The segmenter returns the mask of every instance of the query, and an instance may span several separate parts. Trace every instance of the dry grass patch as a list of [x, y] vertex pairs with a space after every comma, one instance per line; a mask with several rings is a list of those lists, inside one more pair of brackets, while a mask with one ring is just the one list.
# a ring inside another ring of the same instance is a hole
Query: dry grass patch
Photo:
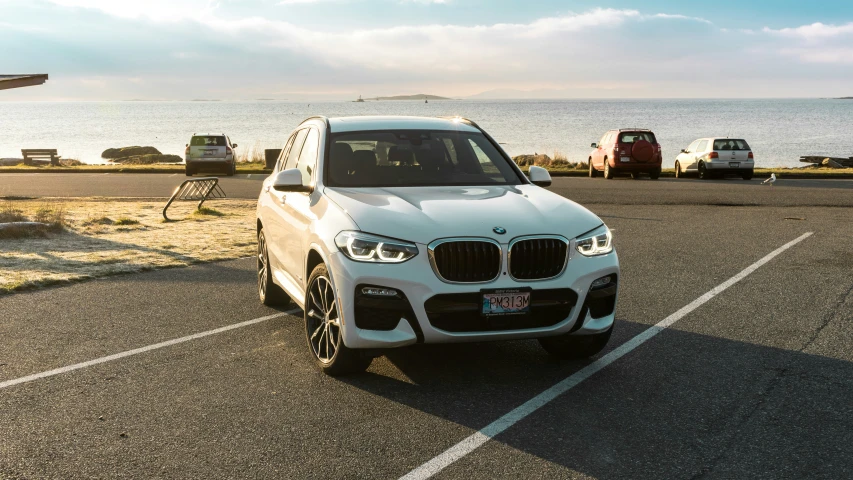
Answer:
[[17, 202], [8, 200], [0, 204], [0, 240], [19, 238], [43, 237], [49, 234], [62, 231], [66, 224], [65, 214], [63, 205], [48, 204], [44, 203], [35, 205], [27, 209], [18, 208]]
[[[46, 232], [42, 237], [20, 238], [0, 238], [0, 294], [64, 282], [153, 269], [184, 266], [203, 262], [251, 256], [255, 248], [255, 202], [246, 200], [217, 200], [206, 214], [194, 214], [195, 203], [185, 202], [173, 204], [169, 211], [172, 216], [183, 220], [162, 223], [162, 202], [145, 202], [116, 199], [71, 199], [58, 201], [51, 199], [48, 204], [61, 206], [65, 230]], [[15, 211], [27, 218], [37, 218], [46, 200], [17, 200], [1, 208], [5, 211]]]

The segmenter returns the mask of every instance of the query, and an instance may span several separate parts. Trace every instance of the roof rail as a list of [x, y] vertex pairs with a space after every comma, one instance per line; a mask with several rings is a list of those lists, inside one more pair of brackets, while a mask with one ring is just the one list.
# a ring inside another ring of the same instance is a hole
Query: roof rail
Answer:
[[467, 118], [466, 118], [459, 116], [440, 116], [436, 118], [438, 118], [450, 120], [454, 120], [466, 123], [478, 129], [478, 130], [482, 130], [477, 123]]
[[311, 116], [303, 120], [300, 124], [300, 125], [310, 120], [317, 119], [322, 120], [325, 124], [328, 129], [330, 126], [329, 122], [328, 117], [321, 115], [314, 115], [316, 116]]

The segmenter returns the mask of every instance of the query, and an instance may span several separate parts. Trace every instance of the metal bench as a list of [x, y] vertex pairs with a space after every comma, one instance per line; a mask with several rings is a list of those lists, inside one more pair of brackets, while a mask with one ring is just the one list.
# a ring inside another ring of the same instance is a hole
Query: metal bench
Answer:
[[51, 165], [55, 166], [59, 165], [59, 160], [62, 156], [57, 155], [57, 149], [23, 149], [21, 150], [25, 165], [33, 165], [35, 159], [49, 159]]

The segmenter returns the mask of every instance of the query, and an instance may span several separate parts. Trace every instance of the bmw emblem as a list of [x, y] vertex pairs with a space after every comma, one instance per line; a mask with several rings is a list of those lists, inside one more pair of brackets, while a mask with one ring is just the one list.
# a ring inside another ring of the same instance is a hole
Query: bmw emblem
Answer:
[[502, 235], [506, 233], [506, 229], [505, 229], [502, 227], [494, 227], [493, 229], [494, 233], [499, 234], [497, 235]]

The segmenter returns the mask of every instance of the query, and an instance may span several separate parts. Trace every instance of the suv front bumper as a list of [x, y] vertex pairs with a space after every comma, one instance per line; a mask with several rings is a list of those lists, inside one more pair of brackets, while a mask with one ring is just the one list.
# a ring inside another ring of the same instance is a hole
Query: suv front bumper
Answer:
[[[403, 264], [379, 264], [355, 262], [336, 251], [327, 259], [336, 291], [343, 322], [343, 341], [350, 348], [387, 348], [419, 343], [442, 343], [537, 338], [566, 334], [586, 335], [606, 332], [614, 322], [619, 273], [617, 252], [597, 257], [585, 257], [573, 250], [566, 269], [561, 276], [550, 280], [525, 282], [513, 280], [509, 275], [502, 275], [494, 282], [473, 284], [453, 284], [440, 281], [429, 263], [426, 246], [419, 245], [420, 254]], [[479, 302], [481, 289], [522, 288], [531, 287], [532, 314], [513, 318], [505, 317], [481, 318], [478, 311], [472, 310], [471, 302]], [[359, 291], [365, 285], [397, 290], [400, 296], [388, 298], [370, 298], [367, 304]], [[593, 281], [608, 275], [612, 276], [614, 283], [605, 294], [611, 295], [595, 304], [594, 296], [602, 296], [601, 292], [590, 294], [590, 287]], [[436, 319], [437, 301], [449, 312], [455, 307], [447, 299], [459, 299], [457, 307], [468, 312], [460, 316], [444, 316], [440, 321]], [[562, 310], [537, 308], [537, 302], [560, 303]], [[356, 308], [360, 309], [359, 325], [369, 324], [372, 328], [360, 328], [356, 321]], [[389, 301], [387, 313], [383, 313], [382, 301]], [[369, 321], [362, 320], [365, 314], [369, 315]], [[523, 324], [528, 319], [531, 326]], [[373, 310], [365, 310], [365, 304]]]

